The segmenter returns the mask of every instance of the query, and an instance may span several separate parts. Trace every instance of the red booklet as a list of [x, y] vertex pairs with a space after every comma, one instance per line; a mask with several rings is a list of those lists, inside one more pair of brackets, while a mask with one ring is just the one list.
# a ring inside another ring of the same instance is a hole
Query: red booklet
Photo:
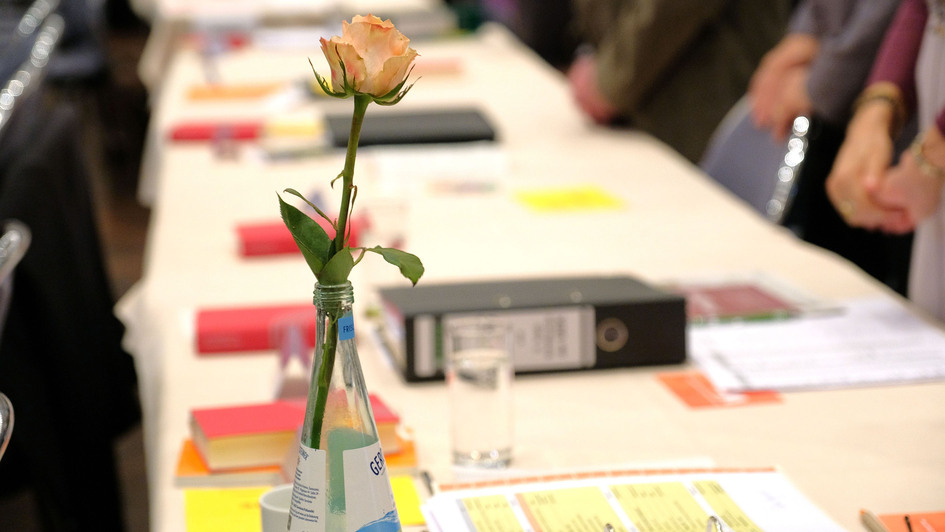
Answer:
[[279, 347], [285, 335], [293, 329], [300, 330], [307, 345], [313, 346], [315, 341], [316, 323], [316, 311], [311, 303], [264, 306], [199, 309], [196, 319], [196, 345], [198, 354], [205, 354], [271, 350]]
[[693, 322], [766, 319], [791, 316], [797, 314], [799, 310], [796, 305], [762, 286], [748, 282], [744, 283], [734, 282], [729, 284], [709, 285], [682, 285], [669, 287], [669, 289], [686, 296], [687, 318]]
[[[282, 221], [274, 221], [241, 223], [236, 228], [239, 245], [239, 254], [244, 257], [299, 253], [298, 248], [291, 234]], [[359, 244], [359, 235], [367, 227], [367, 220], [361, 216], [352, 219], [349, 236], [349, 245], [356, 248]], [[314, 218], [326, 232], [330, 238], [334, 238], [334, 230], [326, 220], [319, 216]]]

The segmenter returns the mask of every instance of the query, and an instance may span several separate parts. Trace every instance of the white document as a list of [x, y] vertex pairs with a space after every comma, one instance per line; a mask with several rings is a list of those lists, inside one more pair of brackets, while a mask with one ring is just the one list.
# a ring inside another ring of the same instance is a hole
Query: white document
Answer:
[[399, 194], [405, 197], [424, 193], [436, 196], [449, 195], [472, 195], [495, 192], [508, 174], [507, 153], [495, 142], [468, 142], [466, 143], [419, 145], [413, 146], [371, 146], [364, 150], [366, 166], [369, 170], [372, 190], [380, 190], [379, 194]]
[[945, 379], [945, 333], [915, 316], [899, 303], [885, 298], [850, 301], [839, 313], [782, 320], [708, 325], [689, 328], [690, 354], [718, 389], [730, 391], [765, 390], [781, 391], [853, 387], [941, 380]]

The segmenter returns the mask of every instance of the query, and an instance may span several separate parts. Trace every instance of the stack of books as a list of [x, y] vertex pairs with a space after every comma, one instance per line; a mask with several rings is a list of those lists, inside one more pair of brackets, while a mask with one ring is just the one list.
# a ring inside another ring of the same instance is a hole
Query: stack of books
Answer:
[[[180, 487], [223, 487], [273, 485], [291, 481], [294, 477], [300, 430], [304, 419], [305, 401], [292, 399], [253, 404], [201, 408], [191, 410], [190, 437], [182, 442], [175, 475], [175, 486]], [[371, 405], [390, 474], [414, 474], [417, 462], [414, 444], [407, 430], [401, 425], [399, 416], [377, 395], [371, 394]]]

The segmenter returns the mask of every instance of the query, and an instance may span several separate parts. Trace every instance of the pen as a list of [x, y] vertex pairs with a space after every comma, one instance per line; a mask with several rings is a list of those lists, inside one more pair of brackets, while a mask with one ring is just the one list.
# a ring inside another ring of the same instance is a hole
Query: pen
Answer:
[[432, 497], [436, 492], [435, 484], [432, 477], [428, 471], [421, 471], [420, 475], [428, 492]]
[[905, 515], [904, 518], [907, 530], [907, 532], [913, 532], [913, 529], [911, 523], [910, 517], [907, 515]]
[[867, 510], [861, 510], [860, 515], [861, 521], [869, 532], [889, 532], [876, 515]]

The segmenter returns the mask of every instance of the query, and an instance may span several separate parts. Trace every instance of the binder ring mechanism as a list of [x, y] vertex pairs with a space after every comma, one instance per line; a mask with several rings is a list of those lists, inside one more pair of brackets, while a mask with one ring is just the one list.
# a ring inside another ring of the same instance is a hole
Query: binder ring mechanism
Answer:
[[706, 532], [724, 532], [723, 530], [721, 521], [715, 516], [709, 516], [707, 521]]
[[[706, 532], [724, 532], [722, 526], [722, 522], [715, 516], [709, 516], [706, 527]], [[610, 523], [606, 523], [603, 528], [603, 532], [616, 532], [616, 530]]]

